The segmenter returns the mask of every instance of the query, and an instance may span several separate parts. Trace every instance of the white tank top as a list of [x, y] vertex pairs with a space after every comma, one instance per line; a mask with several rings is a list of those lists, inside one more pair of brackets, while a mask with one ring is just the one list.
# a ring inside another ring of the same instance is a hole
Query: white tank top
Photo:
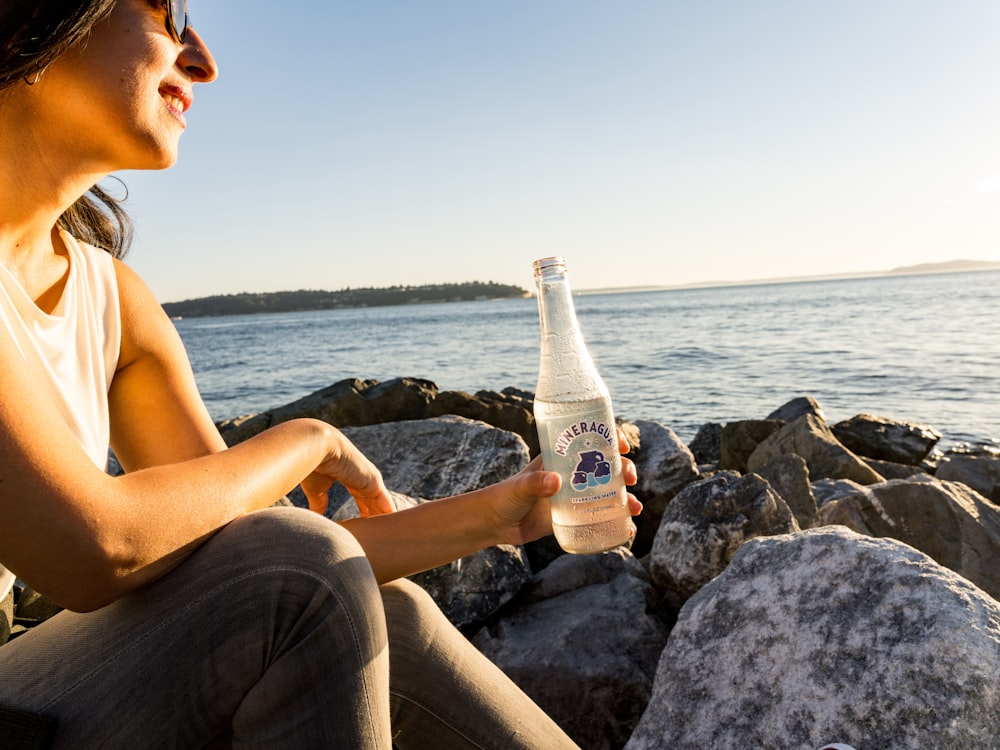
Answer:
[[[41, 380], [38, 384], [39, 394], [47, 396], [59, 411], [86, 454], [103, 470], [107, 466], [110, 432], [108, 392], [118, 364], [121, 339], [121, 324], [117, 284], [112, 257], [107, 253], [80, 242], [62, 230], [61, 238], [69, 252], [69, 270], [63, 294], [51, 314], [41, 311], [4, 265], [0, 262], [0, 324], [16, 343], [24, 359], [33, 365]], [[0, 600], [13, 585], [14, 577], [0, 565]]]

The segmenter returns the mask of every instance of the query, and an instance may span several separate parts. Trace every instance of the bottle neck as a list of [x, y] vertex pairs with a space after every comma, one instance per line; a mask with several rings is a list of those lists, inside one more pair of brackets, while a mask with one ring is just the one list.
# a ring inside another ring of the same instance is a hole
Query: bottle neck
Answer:
[[535, 274], [541, 334], [541, 354], [538, 383], [535, 396], [537, 400], [558, 402], [587, 400], [607, 397], [608, 391], [597, 371], [586, 347], [576, 315], [570, 286], [564, 264], [557, 263], [540, 267], [536, 264]]
[[564, 336], [582, 336], [576, 315], [570, 285], [565, 271], [556, 272], [549, 269], [535, 277], [538, 300], [540, 324], [543, 338], [548, 334]]

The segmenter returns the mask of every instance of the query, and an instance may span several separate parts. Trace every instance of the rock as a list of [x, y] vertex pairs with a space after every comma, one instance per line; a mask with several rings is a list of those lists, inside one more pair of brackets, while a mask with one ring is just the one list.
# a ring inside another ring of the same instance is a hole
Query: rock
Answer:
[[804, 459], [791, 453], [774, 458], [766, 464], [757, 468], [754, 472], [768, 481], [771, 486], [784, 500], [794, 515], [800, 529], [811, 528], [817, 520], [817, 505], [811, 489], [808, 468]]
[[[855, 494], [864, 491], [864, 486], [851, 480], [822, 479], [811, 482], [811, 489], [821, 516], [823, 508], [832, 501], [842, 497]], [[818, 520], [822, 522], [822, 517]]]
[[689, 446], [689, 447], [698, 465], [711, 465], [718, 464], [721, 459], [721, 437], [724, 425], [720, 423], [705, 423], [699, 429]]
[[904, 479], [919, 475], [929, 475], [924, 464], [917, 466], [861, 457], [859, 458], [874, 471], [887, 480], [896, 479]]
[[806, 396], [794, 398], [768, 415], [767, 420], [779, 420], [785, 422], [792, 422], [805, 415], [810, 414], [816, 417], [821, 421], [825, 422], [825, 416], [824, 411], [820, 404], [811, 397]]
[[[380, 469], [388, 489], [413, 497], [433, 499], [465, 493], [500, 481], [520, 471], [528, 463], [528, 448], [519, 436], [481, 423], [455, 416], [442, 416], [437, 418], [345, 428], [341, 431]], [[335, 509], [345, 502], [353, 502], [341, 485], [337, 484], [329, 492], [331, 508]]]
[[[397, 510], [434, 499], [465, 493], [497, 482], [519, 471], [528, 463], [528, 450], [521, 437], [485, 424], [454, 416], [446, 416], [431, 419], [343, 428], [343, 432], [381, 471]], [[464, 627], [487, 619], [514, 596], [532, 577], [524, 549], [500, 544], [451, 563], [410, 577], [429, 592], [455, 626]], [[339, 520], [358, 516], [357, 505], [339, 483], [330, 490], [330, 517]]]
[[483, 622], [490, 618], [517, 594], [531, 579], [532, 575], [522, 547], [508, 545], [490, 547], [446, 565], [408, 577], [428, 592], [451, 622], [460, 628]]
[[433, 382], [415, 378], [399, 378], [384, 382], [354, 378], [343, 380], [281, 407], [264, 413], [239, 417], [219, 422], [218, 427], [228, 445], [234, 445], [272, 426], [291, 419], [306, 417], [320, 419], [340, 428], [430, 418], [449, 414], [483, 422], [520, 435], [534, 456], [539, 452], [533, 414], [533, 394], [514, 388], [505, 388], [502, 392], [480, 391], [473, 396], [461, 391], [440, 392]]
[[863, 413], [833, 425], [832, 430], [837, 439], [847, 448], [859, 456], [902, 464], [919, 465], [941, 438], [941, 434], [929, 426], [910, 422], [893, 421], [879, 416]]
[[674, 498], [664, 514], [650, 554], [649, 567], [654, 583], [667, 592], [669, 603], [677, 608], [710, 580], [723, 571], [745, 540], [761, 535], [780, 534], [798, 530], [798, 526], [788, 506], [764, 479], [754, 473], [743, 477], [734, 472], [724, 471], [690, 485]]
[[538, 436], [533, 413], [533, 394], [513, 388], [506, 388], [500, 393], [485, 390], [479, 391], [473, 396], [461, 391], [442, 391], [429, 405], [427, 416], [439, 416], [451, 414], [486, 423], [521, 436], [528, 446], [530, 455], [535, 457], [539, 452]]
[[549, 535], [523, 545], [527, 557], [529, 566], [533, 573], [537, 573], [545, 569], [555, 560], [567, 554], [559, 545], [554, 536]]
[[[657, 660], [666, 640], [666, 628], [655, 613], [657, 597], [641, 566], [627, 550], [620, 549], [601, 555], [559, 557], [546, 572], [550, 583], [538, 582], [539, 589], [548, 587], [550, 598], [539, 598], [539, 592], [527, 603], [518, 604], [494, 625], [475, 634], [472, 642], [545, 710], [582, 747], [594, 750], [622, 748], [646, 706]], [[581, 586], [565, 591], [554, 579], [573, 580]]]
[[747, 460], [760, 443], [783, 426], [784, 422], [777, 420], [744, 420], [727, 423], [721, 432], [720, 441], [720, 459], [718, 465], [719, 470], [733, 470], [741, 472], [747, 472]]
[[338, 427], [368, 425], [394, 421], [421, 419], [427, 416], [428, 405], [437, 396], [437, 386], [430, 381], [410, 378], [400, 378], [382, 383], [375, 380], [363, 380], [355, 378], [343, 380], [269, 412], [222, 422], [218, 427], [228, 445], [234, 445], [272, 426], [295, 418], [306, 417], [316, 418]]
[[606, 583], [621, 573], [627, 573], [648, 581], [648, 574], [632, 553], [626, 547], [619, 547], [605, 553], [585, 555], [564, 555], [555, 560], [546, 568], [534, 576], [530, 584], [518, 598], [518, 604], [523, 605], [552, 598], [586, 586]]
[[[821, 506], [819, 510], [819, 517], [815, 525], [816, 527], [833, 526], [842, 526], [856, 533], [868, 536], [873, 536], [865, 520], [864, 514], [859, 510], [859, 505], [854, 502], [840, 502], [849, 496], [845, 496], [829, 502]], [[859, 484], [860, 496], [864, 496], [866, 489]]]
[[637, 420], [633, 423], [640, 431], [639, 448], [635, 450], [634, 455], [639, 481], [632, 491], [644, 504], [643, 512], [635, 520], [637, 531], [632, 547], [634, 554], [641, 557], [650, 549], [664, 511], [671, 499], [683, 488], [699, 477], [694, 457], [690, 451], [671, 429], [656, 422]]
[[48, 619], [62, 610], [63, 608], [28, 586], [19, 583], [15, 586], [16, 600], [16, 619], [35, 622], [41, 622]]
[[6, 643], [11, 635], [14, 616], [14, 612], [13, 591], [7, 593], [0, 602], [0, 646]]
[[635, 451], [634, 459], [638, 473], [638, 482], [634, 489], [638, 496], [646, 497], [663, 496], [673, 497], [680, 490], [699, 476], [696, 463], [693, 454], [671, 429], [657, 422], [636, 419], [634, 423], [640, 430], [640, 448]]
[[805, 459], [812, 479], [832, 478], [837, 479], [851, 479], [862, 484], [873, 484], [885, 480], [860, 459], [840, 444], [825, 423], [813, 415], [808, 414], [784, 426], [761, 442], [747, 460], [747, 468], [752, 471], [778, 456], [784, 454], [796, 454]]
[[842, 523], [856, 531], [878, 537], [890, 537], [905, 543], [928, 555], [938, 563], [963, 576], [996, 598], [1000, 600], [1000, 568], [996, 565], [1000, 557], [1000, 510], [963, 484], [926, 477], [892, 481], [869, 487], [823, 506], [821, 515], [825, 523]]
[[1000, 504], [1000, 458], [983, 455], [979, 456], [969, 455], [951, 455], [943, 458], [939, 464], [935, 474], [939, 479], [962, 482], [996, 504]]
[[964, 579], [919, 552], [893, 540], [867, 538], [835, 527], [752, 540], [742, 547], [725, 572], [688, 600], [661, 656], [650, 704], [627, 744], [626, 750], [659, 750], [669, 748], [817, 748], [835, 740], [865, 750], [911, 749], [960, 750], [997, 747], [997, 717], [1000, 713], [1000, 605]]
[[107, 464], [105, 468], [106, 473], [111, 476], [119, 476], [125, 473], [113, 451], [109, 450]]

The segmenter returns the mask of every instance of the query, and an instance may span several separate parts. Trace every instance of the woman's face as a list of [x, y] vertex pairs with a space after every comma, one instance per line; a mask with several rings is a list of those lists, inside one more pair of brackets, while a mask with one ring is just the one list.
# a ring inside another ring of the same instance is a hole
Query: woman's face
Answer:
[[168, 167], [176, 161], [179, 138], [186, 126], [184, 114], [193, 101], [193, 83], [214, 81], [218, 71], [210, 52], [196, 32], [189, 28], [184, 43], [178, 43], [167, 29], [165, 6], [154, 0], [119, 0], [107, 20], [95, 25], [84, 46], [68, 52], [52, 63], [29, 92], [36, 102], [35, 121], [47, 127], [47, 142], [71, 151], [98, 173], [125, 169], [152, 169]]

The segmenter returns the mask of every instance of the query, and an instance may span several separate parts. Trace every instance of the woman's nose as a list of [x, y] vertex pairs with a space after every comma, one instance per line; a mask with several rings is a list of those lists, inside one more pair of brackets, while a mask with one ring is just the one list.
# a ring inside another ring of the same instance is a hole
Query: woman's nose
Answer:
[[218, 76], [218, 68], [213, 56], [204, 41], [192, 26], [188, 26], [182, 48], [177, 63], [186, 71], [193, 82], [208, 83], [215, 80]]

